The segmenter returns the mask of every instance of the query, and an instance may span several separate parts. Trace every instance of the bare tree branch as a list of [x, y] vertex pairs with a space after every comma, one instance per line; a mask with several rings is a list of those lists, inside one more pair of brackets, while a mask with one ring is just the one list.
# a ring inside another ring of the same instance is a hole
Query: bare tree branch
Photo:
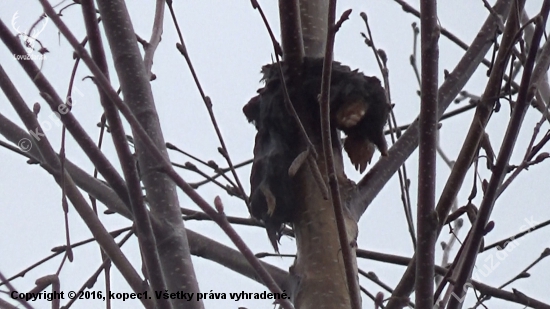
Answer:
[[[147, 130], [147, 134], [153, 142], [152, 144], [145, 142], [142, 136], [137, 135], [133, 126], [137, 157], [141, 179], [145, 188], [152, 219], [157, 248], [167, 286], [169, 291], [185, 290], [186, 292], [197, 293], [199, 289], [190, 255], [183, 222], [179, 217], [179, 204], [174, 184], [170, 178], [158, 169], [162, 166], [157, 157], [151, 155], [147, 149], [153, 147], [161, 153], [164, 161], [168, 158], [167, 150], [156, 111], [149, 81], [149, 75], [145, 69], [127, 9], [123, 1], [103, 1], [97, 1], [117, 73], [125, 102], [136, 116], [139, 123]], [[186, 304], [172, 300], [172, 306], [177, 309], [186, 306], [190, 308], [203, 308], [202, 301], [192, 302]], [[54, 16], [50, 16], [58, 27], [62, 27]], [[93, 72], [97, 79], [101, 72]], [[49, 13], [44, 1], [45, 11]], [[88, 66], [91, 64], [83, 59]]]
[[352, 249], [351, 242], [355, 235], [348, 235], [344, 213], [344, 208], [340, 194], [340, 188], [336, 170], [332, 137], [332, 130], [330, 120], [331, 116], [330, 99], [331, 78], [333, 57], [333, 52], [336, 30], [335, 26], [336, 4], [336, 0], [330, 0], [328, 12], [328, 22], [326, 42], [322, 75], [321, 92], [319, 96], [322, 146], [324, 155], [326, 174], [328, 178], [331, 201], [333, 206], [339, 239], [339, 243], [342, 253], [351, 308], [356, 309], [361, 309], [361, 300], [358, 280], [356, 274], [356, 267], [355, 255]]
[[438, 223], [434, 209], [435, 204], [436, 154], [437, 143], [438, 105], [438, 88], [439, 50], [438, 44], [440, 33], [438, 22], [436, 0], [421, 1], [421, 61], [422, 65], [421, 72], [421, 101], [419, 121], [418, 205], [417, 210], [417, 236], [416, 255], [417, 259], [416, 268], [415, 297], [418, 308], [429, 308], [433, 306], [434, 300], [434, 281], [435, 245], [437, 237], [436, 232]]
[[161, 40], [162, 35], [163, 31], [164, 13], [165, 5], [166, 0], [156, 0], [155, 5], [155, 12], [154, 19], [151, 36], [147, 45], [145, 49], [144, 60], [145, 69], [147, 74], [152, 75], [151, 69], [153, 65], [153, 60], [155, 52]]
[[[147, 211], [141, 189], [140, 178], [134, 158], [130, 150], [123, 126], [117, 110], [113, 103], [109, 100], [105, 93], [98, 86], [100, 95], [100, 101], [105, 111], [105, 116], [109, 124], [114, 143], [123, 172], [126, 180], [129, 193], [130, 204], [143, 259], [146, 266], [147, 274], [147, 278], [150, 280], [153, 291], [165, 291], [167, 287], [165, 277], [160, 262], [155, 237], [152, 228], [148, 210]], [[82, 0], [82, 6], [84, 18], [86, 24], [92, 57], [107, 78], [109, 76], [103, 47], [99, 33], [98, 24], [95, 13], [95, 7], [92, 0]], [[155, 303], [160, 307], [171, 309], [172, 305], [168, 299], [160, 299], [156, 298]]]

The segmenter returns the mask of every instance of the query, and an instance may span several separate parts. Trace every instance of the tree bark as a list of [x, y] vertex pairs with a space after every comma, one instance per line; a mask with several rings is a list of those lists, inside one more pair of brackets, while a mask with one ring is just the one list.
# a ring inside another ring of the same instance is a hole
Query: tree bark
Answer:
[[[298, 309], [329, 308], [350, 308], [350, 299], [334, 211], [331, 199], [325, 199], [314, 177], [314, 173], [311, 169], [311, 165], [304, 164], [296, 176], [298, 185], [295, 192], [297, 197], [293, 223], [297, 247], [297, 257], [289, 272], [296, 281], [296, 289], [294, 293], [294, 304]], [[283, 48], [286, 62], [286, 50], [300, 50], [300, 47], [294, 48], [283, 43], [293, 41], [284, 36], [303, 37], [303, 48], [306, 57], [315, 58], [322, 58], [325, 52], [328, 24], [328, 16], [329, 0], [305, 0], [299, 2], [300, 8], [299, 29], [288, 30], [288, 19], [281, 18], [281, 28], [287, 30], [282, 33]], [[302, 101], [299, 93], [292, 99], [296, 110], [316, 151], [319, 155], [316, 161], [325, 183], [328, 187], [328, 176], [326, 172], [321, 136], [319, 113], [313, 113], [307, 106], [312, 106]], [[350, 192], [351, 184], [343, 172], [343, 166], [341, 148], [334, 152], [335, 159], [336, 173], [340, 182], [343, 202], [348, 198], [346, 192]], [[352, 219], [350, 213], [345, 212], [347, 239], [354, 244], [358, 234], [357, 222]], [[357, 264], [354, 258], [354, 273], [357, 273]], [[355, 257], [356, 246], [352, 246], [352, 253]], [[280, 15], [285, 17], [285, 12], [281, 11]], [[298, 81], [302, 80], [297, 76]]]
[[[181, 217], [181, 213], [174, 183], [166, 174], [159, 171], [159, 164], [147, 150], [140, 139], [136, 138], [135, 142], [141, 177], [145, 188], [151, 212], [153, 227], [159, 255], [169, 292], [183, 291], [191, 293], [198, 293], [199, 289], [190, 255], [186, 232]], [[98, 5], [112, 53], [116, 70], [119, 78], [124, 99], [136, 117], [164, 156], [168, 159], [168, 155], [155, 106], [149, 80], [149, 75], [146, 70], [137, 43], [134, 31], [124, 1], [111, 1], [99, 0]], [[173, 308], [204, 308], [202, 301], [192, 302], [172, 301]]]
[[[309, 168], [304, 170], [297, 176], [301, 185], [299, 189], [298, 207], [295, 220], [293, 225], [295, 233], [297, 248], [297, 257], [290, 273], [296, 276], [300, 279], [294, 302], [296, 307], [300, 309], [311, 308], [350, 308], [350, 300], [336, 223], [331, 200], [324, 200]], [[346, 219], [347, 239], [356, 240], [358, 233], [357, 223], [348, 215]], [[320, 170], [324, 172], [324, 158], [320, 156], [318, 160]], [[357, 263], [354, 267], [357, 274]], [[355, 255], [355, 245], [352, 251]]]

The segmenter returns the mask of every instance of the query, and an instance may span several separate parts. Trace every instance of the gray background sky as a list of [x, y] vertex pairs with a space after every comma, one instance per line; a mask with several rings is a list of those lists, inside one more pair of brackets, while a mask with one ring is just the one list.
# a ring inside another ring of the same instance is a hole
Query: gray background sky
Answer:
[[[233, 161], [238, 162], [251, 158], [255, 129], [246, 121], [241, 109], [260, 86], [260, 67], [271, 61], [272, 47], [258, 12], [253, 10], [249, 1], [193, 1], [173, 2], [189, 53], [206, 93], [211, 97], [216, 115]], [[3, 175], [0, 181], [0, 272], [9, 277], [49, 254], [52, 247], [64, 244], [64, 223], [59, 190], [52, 177], [39, 167], [27, 165], [23, 157], [2, 148], [0, 158]], [[338, 1], [338, 14], [349, 8], [354, 9], [351, 17], [338, 32], [335, 49], [335, 59], [371, 75], [381, 76], [374, 59], [359, 33], [367, 31], [358, 13], [365, 11], [369, 16], [370, 24], [377, 47], [385, 50], [388, 56], [393, 103], [399, 125], [409, 123], [417, 116], [419, 108], [418, 85], [409, 61], [413, 39], [411, 23], [419, 21], [413, 16], [405, 13], [391, 0], [359, 1]], [[217, 151], [218, 142], [204, 106], [183, 58], [175, 48], [177, 40], [172, 22], [167, 12], [162, 41], [156, 53], [153, 71], [158, 77], [152, 84], [156, 104], [166, 140], [202, 159], [216, 161], [221, 167], [226, 165]], [[526, 227], [526, 220], [538, 223], [550, 219], [548, 182], [549, 166], [546, 162], [523, 173], [497, 202], [494, 211], [495, 229], [485, 238], [487, 244], [511, 235]], [[386, 253], [411, 256], [412, 248], [403, 214], [398, 181], [395, 176], [371, 205], [360, 221], [359, 247]], [[477, 266], [482, 282], [495, 286], [505, 282], [538, 257], [544, 247], [550, 246], [550, 233], [544, 229], [518, 240], [519, 246], [497, 256], [494, 250], [480, 255]], [[446, 1], [439, 2], [439, 18], [442, 25], [467, 43], [471, 42], [488, 13], [480, 0]], [[72, 51], [65, 39], [60, 37], [53, 23], [49, 22], [38, 37], [49, 50], [42, 71], [62, 96], [66, 93], [73, 64]], [[193, 259], [202, 292], [263, 292], [265, 288], [214, 263], [198, 258]], [[4, 45], [0, 44], [0, 61], [29, 105], [38, 102], [43, 106], [39, 118], [52, 144], [59, 150], [61, 128], [59, 122], [50, 120], [51, 112], [35, 88]], [[74, 113], [92, 137], [97, 138], [99, 130], [96, 126], [101, 114], [96, 88], [89, 79], [81, 81], [90, 72], [80, 64], [73, 94]], [[101, 263], [97, 245], [90, 244], [74, 249], [75, 261], [65, 265], [61, 275], [61, 291], [77, 290]], [[22, 0], [1, 0], [0, 17], [4, 23], [11, 24], [14, 13], [20, 16], [15, 22], [26, 31], [42, 12], [38, 1]], [[456, 158], [473, 114], [469, 112], [455, 119], [443, 121], [440, 144], [451, 159]], [[550, 302], [547, 285], [550, 266], [546, 260], [531, 271], [532, 277], [514, 283], [513, 287], [539, 300]], [[154, 9], [153, 1], [128, 1], [136, 32], [145, 39], [149, 39]], [[221, 195], [227, 214], [247, 217], [248, 213], [243, 201], [229, 197], [211, 184], [198, 190], [210, 202], [217, 195]], [[394, 286], [405, 268], [361, 260], [358, 265], [365, 271], [374, 271], [382, 281]], [[61, 259], [57, 258], [12, 282], [20, 292], [33, 288], [35, 279], [55, 272]], [[464, 52], [442, 36], [440, 43], [440, 81], [445, 68], [451, 71]], [[530, 108], [511, 164], [519, 164], [531, 135], [533, 126], [540, 118], [540, 114]], [[488, 129], [494, 148], [499, 148], [509, 115], [509, 106], [503, 103], [502, 111], [494, 115]], [[236, 227], [255, 252], [272, 251], [263, 230], [257, 228]], [[85, 31], [79, 6], [74, 6], [63, 12], [63, 19], [79, 39], [84, 38]], [[229, 239], [214, 224], [206, 222], [186, 222], [186, 227], [227, 244]], [[272, 308], [266, 301], [207, 301], [207, 308]], [[90, 234], [76, 212], [70, 209], [70, 226], [72, 242], [89, 238]], [[90, 173], [93, 166], [68, 136], [67, 157]], [[485, 68], [480, 68], [465, 89], [479, 95], [486, 82]], [[276, 1], [260, 1], [276, 34], [279, 28]], [[416, 205], [416, 151], [407, 163], [411, 186], [412, 205]], [[101, 215], [108, 230], [129, 226], [130, 222], [117, 216]], [[138, 269], [141, 265], [136, 240], [132, 240], [122, 248]], [[0, 96], [0, 113], [22, 125], [2, 92]], [[437, 191], [441, 191], [450, 172], [439, 158]], [[131, 291], [113, 268], [113, 292]], [[471, 172], [459, 196], [459, 206], [466, 203], [473, 177]], [[105, 304], [99, 301], [78, 301], [72, 308], [100, 307]], [[281, 253], [294, 253], [294, 241], [283, 237]], [[269, 258], [270, 262], [286, 269], [293, 261], [289, 258]], [[103, 150], [113, 162], [118, 162], [109, 138]], [[361, 177], [345, 159], [347, 176], [358, 181]], [[362, 277], [361, 284], [374, 294], [381, 289]], [[248, 190], [249, 168], [242, 168], [238, 174]], [[528, 12], [531, 16], [540, 8], [541, 1], [529, 1]], [[491, 300], [488, 304], [502, 308], [520, 308], [520, 306]], [[184, 194], [179, 194], [182, 207], [197, 209]], [[184, 163], [190, 159], [171, 152], [172, 162]], [[116, 308], [135, 308], [136, 302], [116, 302]], [[181, 172], [189, 182], [201, 180], [197, 175]], [[103, 290], [103, 279], [101, 275], [93, 290]], [[372, 308], [372, 302], [363, 296], [363, 308]], [[36, 302], [36, 308], [48, 308], [48, 302]], [[117, 85], [114, 70], [111, 66], [111, 80]], [[490, 174], [482, 168], [481, 177], [488, 179]], [[469, 225], [458, 235], [462, 241]], [[440, 241], [449, 239], [446, 228]], [[480, 191], [474, 203], [480, 205]], [[475, 299], [471, 291], [467, 303]], [[418, 8], [418, 0], [409, 3]], [[540, 132], [549, 129], [546, 123]], [[438, 251], [437, 262], [442, 259]]]

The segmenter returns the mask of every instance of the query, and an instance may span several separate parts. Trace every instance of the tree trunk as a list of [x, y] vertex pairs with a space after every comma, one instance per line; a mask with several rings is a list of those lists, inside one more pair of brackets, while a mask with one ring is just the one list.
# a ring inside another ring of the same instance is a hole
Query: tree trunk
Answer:
[[[295, 215], [294, 228], [297, 246], [297, 257], [290, 272], [299, 278], [299, 283], [295, 296], [295, 306], [300, 309], [311, 308], [350, 308], [350, 301], [346, 278], [333, 207], [331, 199], [327, 200], [323, 198], [319, 188], [312, 176], [312, 172], [307, 167], [298, 176], [300, 185], [298, 197], [298, 208]], [[346, 223], [347, 237], [354, 244], [358, 234], [357, 223], [350, 216], [346, 216]], [[324, 158], [320, 156], [318, 162], [321, 171], [324, 171]], [[344, 178], [340, 177], [340, 183], [348, 183]], [[354, 256], [356, 246], [352, 246]], [[342, 166], [341, 159], [338, 165]], [[357, 271], [356, 262], [354, 267]]]
[[[294, 304], [298, 309], [317, 308], [350, 308], [350, 298], [346, 281], [346, 277], [333, 207], [331, 199], [324, 199], [320, 189], [313, 176], [312, 167], [305, 164], [297, 175], [296, 206], [293, 223], [297, 247], [297, 258], [289, 271], [298, 282], [294, 295]], [[283, 47], [286, 62], [288, 50], [300, 50], [299, 47], [285, 45], [285, 42], [293, 42], [284, 37], [290, 33], [297, 37], [303, 37], [303, 49], [306, 57], [317, 58], [322, 58], [325, 52], [328, 24], [327, 20], [329, 0], [301, 0], [300, 5], [300, 22], [301, 28], [293, 31], [283, 31]], [[312, 106], [301, 101], [299, 93], [292, 100], [302, 123], [319, 156], [316, 161], [325, 183], [328, 187], [328, 178], [326, 171], [321, 138], [319, 112], [314, 113], [305, 106]], [[343, 172], [342, 152], [339, 148], [334, 154], [336, 167], [342, 194], [342, 201], [346, 200], [346, 192], [350, 192], [351, 184]], [[358, 232], [357, 224], [346, 211], [346, 224], [347, 236], [352, 245], [352, 252], [355, 257], [355, 242]], [[281, 29], [285, 28], [285, 18], [281, 18]], [[286, 16], [281, 5], [281, 17]], [[358, 266], [354, 262], [355, 274]]]

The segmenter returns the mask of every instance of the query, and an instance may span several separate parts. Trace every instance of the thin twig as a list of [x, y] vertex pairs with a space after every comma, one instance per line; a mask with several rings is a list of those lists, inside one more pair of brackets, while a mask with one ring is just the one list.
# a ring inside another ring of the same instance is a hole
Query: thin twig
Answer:
[[[183, 165], [176, 163], [172, 163], [173, 166], [176, 167], [195, 172], [205, 178], [209, 182], [211, 182], [227, 192], [230, 196], [235, 196], [239, 198], [244, 200], [245, 197], [240, 196], [240, 193], [236, 186], [230, 182], [230, 185], [224, 185], [200, 170], [198, 167], [193, 164], [189, 162], [187, 162]], [[192, 185], [192, 187], [196, 189], [197, 187]]]
[[[377, 275], [373, 272], [366, 272], [360, 269], [358, 269], [359, 274], [365, 276], [365, 277], [384, 289], [390, 293], [393, 293], [393, 289], [389, 286], [380, 280]], [[408, 304], [410, 308], [414, 308], [415, 304], [412, 302], [410, 300]]]
[[321, 90], [319, 101], [320, 105], [322, 147], [323, 149], [327, 176], [329, 181], [330, 194], [334, 211], [340, 245], [342, 252], [348, 290], [349, 291], [350, 303], [352, 309], [361, 309], [360, 291], [354, 268], [354, 261], [355, 257], [352, 253], [345, 222], [344, 213], [336, 171], [334, 156], [332, 145], [330, 117], [330, 91], [334, 43], [335, 39], [335, 20], [336, 0], [329, 0], [328, 27], [326, 45], [323, 63]]
[[[106, 271], [109, 269], [112, 262], [108, 257], [102, 259], [102, 264], [98, 268], [84, 283], [79, 290], [76, 295], [81, 295], [80, 293], [84, 291], [86, 288], [91, 289], [96, 281], [100, 273], [105, 270]], [[129, 231], [118, 243], [119, 246], [122, 247], [130, 237], [134, 235], [133, 230], [129, 229]], [[79, 298], [75, 297], [70, 300], [63, 308], [69, 309]], [[106, 297], [106, 302], [109, 298], [111, 297]], [[110, 284], [107, 281], [106, 284]]]
[[275, 36], [263, 11], [257, 0], [251, 0], [251, 3], [254, 9], [258, 10], [259, 14], [260, 14], [272, 42], [275, 52], [276, 57], [283, 56], [283, 51]]
[[[449, 264], [449, 260], [454, 246], [457, 242], [458, 239], [456, 235], [458, 234], [463, 225], [463, 220], [460, 218], [451, 218], [452, 213], [447, 219], [448, 224], [453, 224], [450, 227], [451, 231], [448, 242], [441, 242], [443, 253], [441, 261], [441, 265], [445, 265]], [[455, 162], [450, 160], [441, 147], [440, 142], [440, 133], [438, 130], [437, 152], [449, 168], [451, 171]], [[456, 197], [451, 208], [451, 212], [457, 213], [458, 207], [458, 200]], [[440, 285], [443, 281], [443, 277], [439, 276], [436, 276], [435, 283], [436, 285]], [[438, 296], [436, 299], [434, 295], [434, 302], [442, 303], [441, 302], [445, 303], [449, 300], [440, 300]]]
[[[10, 292], [17, 292], [17, 291], [11, 283], [6, 278], [2, 273], [0, 270], [0, 284], [6, 285]], [[18, 297], [17, 296], [16, 300], [27, 309], [33, 309], [33, 308], [24, 298]]]
[[418, 36], [420, 31], [415, 21], [412, 23], [413, 35], [413, 52], [410, 57], [410, 63], [412, 67], [416, 77], [419, 87], [420, 87], [422, 83], [420, 75], [417, 64], [417, 46]]
[[[416, 241], [414, 225], [412, 215], [412, 210], [410, 201], [409, 180], [407, 176], [405, 163], [398, 169], [398, 175], [401, 193], [401, 198], [403, 203], [404, 211], [413, 247], [416, 248]], [[364, 21], [367, 29], [367, 35], [363, 35], [368, 41], [367, 45], [370, 46], [374, 54], [383, 77], [386, 94], [386, 104], [391, 105], [391, 96], [389, 78], [389, 71], [387, 67], [387, 59], [381, 59], [381, 50], [377, 49], [369, 25], [367, 13], [361, 12], [360, 15]], [[409, 126], [403, 126], [398, 129], [396, 118], [392, 108], [390, 112], [390, 119], [388, 119], [390, 137], [394, 145], [396, 141], [395, 131], [404, 129]]]
[[168, 1], [168, 5], [172, 18], [174, 24], [176, 28], [180, 42], [176, 44], [178, 49], [185, 59], [191, 73], [194, 81], [207, 109], [211, 121], [223, 151], [221, 153], [226, 160], [233, 176], [238, 186], [240, 193], [249, 209], [250, 209], [250, 202], [248, 197], [245, 192], [240, 180], [236, 172], [221, 132], [214, 114], [212, 101], [205, 93], [197, 75], [186, 48], [182, 33], [179, 27], [172, 4], [172, 1]]
[[[513, 277], [513, 278], [499, 286], [498, 288], [501, 289], [518, 280], [523, 278], [527, 278], [531, 275], [527, 272], [537, 264], [550, 255], [550, 250], [549, 248], [545, 248], [544, 250], [538, 258], [525, 268], [518, 273], [519, 274]], [[481, 297], [481, 299], [471, 308], [474, 309], [478, 307], [483, 304], [484, 301], [489, 299], [491, 297], [489, 297], [485, 295]]]
[[550, 139], [550, 131], [546, 133], [542, 139], [537, 145], [538, 147], [534, 148], [533, 145], [542, 125], [545, 120], [545, 116], [543, 115], [540, 120], [535, 126], [533, 131], [534, 131], [529, 144], [526, 150], [526, 153], [523, 160], [519, 166], [515, 167], [513, 172], [502, 184], [499, 188], [497, 194], [497, 198], [501, 195], [512, 182], [522, 171], [527, 169], [528, 167], [539, 163], [549, 157], [547, 156], [542, 156], [540, 160], [535, 159], [534, 161], [531, 161], [533, 158]]
[[[230, 171], [230, 168], [219, 168], [215, 175], [210, 176], [205, 180], [198, 182], [194, 183], [190, 183], [191, 186], [197, 188], [211, 181], [210, 179], [215, 179], [222, 176], [223, 175], [227, 172]], [[237, 169], [247, 165], [252, 164], [253, 160], [254, 159], [249, 159], [234, 165], [234, 168]]]
[[550, 225], [550, 220], [548, 220], [541, 223], [535, 225], [524, 231], [518, 233], [514, 235], [501, 240], [489, 245], [485, 246], [480, 252], [484, 252], [491, 249], [495, 248], [498, 250], [504, 249], [509, 243], [529, 234], [534, 231], [542, 228], [546, 226]]
[[151, 69], [153, 65], [154, 54], [160, 42], [163, 31], [164, 13], [165, 0], [156, 0], [155, 7], [154, 21], [149, 41], [146, 46], [145, 50], [144, 59], [144, 63], [147, 74], [152, 75]]
[[[54, 253], [42, 259], [27, 267], [21, 271], [7, 279], [7, 281], [12, 281], [19, 277], [23, 278], [28, 272], [40, 266], [46, 262], [61, 254], [64, 254], [66, 250], [66, 245], [58, 246], [51, 249]], [[81, 246], [92, 242], [97, 240], [94, 238], [90, 238], [85, 240], [73, 243], [71, 247], [76, 248]], [[126, 228], [124, 228], [110, 232], [109, 232], [113, 238], [118, 237], [121, 233], [131, 230], [131, 226]], [[1, 287], [4, 283], [0, 283]]]

